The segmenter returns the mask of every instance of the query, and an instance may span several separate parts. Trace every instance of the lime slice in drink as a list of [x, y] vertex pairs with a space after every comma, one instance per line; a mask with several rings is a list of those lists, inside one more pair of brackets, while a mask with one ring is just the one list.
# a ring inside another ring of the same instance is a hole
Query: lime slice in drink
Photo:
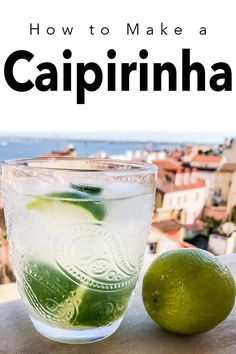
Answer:
[[114, 291], [109, 292], [87, 289], [83, 292], [81, 297], [81, 287], [77, 289], [75, 296], [80, 303], [78, 314], [73, 319], [70, 323], [74, 326], [82, 325], [85, 326], [93, 326], [98, 327], [107, 325], [112, 322], [119, 319], [123, 314], [128, 305], [129, 300], [133, 287], [129, 287], [122, 289]]
[[87, 193], [91, 195], [98, 195], [102, 193], [103, 190], [104, 189], [98, 186], [87, 185], [75, 184], [72, 183], [70, 186], [71, 186], [71, 188], [77, 191]]
[[110, 291], [104, 290], [95, 290], [78, 284], [58, 270], [53, 266], [39, 262], [30, 262], [24, 269], [24, 276], [25, 280], [24, 291], [29, 302], [37, 314], [45, 320], [59, 326], [65, 327], [86, 326], [95, 327], [104, 326], [120, 318], [123, 314], [128, 305], [129, 299], [134, 287], [134, 283], [124, 288]]
[[[34, 196], [31, 201], [27, 202], [27, 207], [30, 211], [30, 209], [42, 210], [45, 208], [49, 208], [52, 202], [55, 207], [55, 202], [58, 203], [69, 204], [78, 207], [83, 208], [89, 212], [96, 220], [102, 221], [106, 214], [106, 209], [104, 204], [101, 199], [102, 198], [97, 197], [95, 193], [89, 193], [87, 189], [87, 192], [81, 191], [75, 191], [57, 192], [51, 193], [41, 196]], [[89, 187], [84, 187], [85, 189]]]

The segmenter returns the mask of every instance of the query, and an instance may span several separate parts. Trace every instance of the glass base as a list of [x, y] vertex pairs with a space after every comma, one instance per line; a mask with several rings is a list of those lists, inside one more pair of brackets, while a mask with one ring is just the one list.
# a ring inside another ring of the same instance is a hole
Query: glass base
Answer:
[[50, 325], [46, 324], [35, 319], [30, 316], [32, 322], [37, 331], [44, 336], [55, 341], [70, 344], [83, 344], [90, 343], [102, 340], [111, 335], [117, 330], [122, 320], [122, 318], [114, 322], [110, 325], [102, 327], [85, 329], [65, 329], [54, 327]]

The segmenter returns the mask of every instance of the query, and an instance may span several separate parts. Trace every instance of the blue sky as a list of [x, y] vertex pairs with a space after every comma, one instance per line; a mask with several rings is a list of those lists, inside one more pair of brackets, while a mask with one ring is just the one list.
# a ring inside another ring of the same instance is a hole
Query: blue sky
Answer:
[[229, 137], [236, 136], [236, 133], [232, 132], [211, 132], [213, 133], [206, 132], [184, 132], [152, 131], [142, 131], [144, 132], [136, 131], [128, 131], [124, 132], [118, 131], [101, 131], [61, 132], [17, 132], [8, 131], [0, 133], [0, 136], [7, 136], [30, 137], [64, 138], [98, 140], [110, 140], [133, 141], [149, 141], [166, 142], [207, 143], [223, 143], [225, 137]]

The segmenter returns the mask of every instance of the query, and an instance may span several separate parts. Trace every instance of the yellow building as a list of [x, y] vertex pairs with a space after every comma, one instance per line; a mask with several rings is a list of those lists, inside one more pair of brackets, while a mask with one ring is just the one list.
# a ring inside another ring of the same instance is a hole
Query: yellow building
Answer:
[[215, 171], [213, 175], [211, 188], [213, 192], [212, 195], [212, 204], [215, 205], [227, 205], [231, 192], [232, 183], [234, 174], [236, 171], [236, 163], [226, 163], [220, 167], [219, 170]]
[[236, 205], [236, 171], [234, 171], [232, 175], [231, 187], [230, 188], [227, 204], [227, 210], [230, 214], [232, 208]]

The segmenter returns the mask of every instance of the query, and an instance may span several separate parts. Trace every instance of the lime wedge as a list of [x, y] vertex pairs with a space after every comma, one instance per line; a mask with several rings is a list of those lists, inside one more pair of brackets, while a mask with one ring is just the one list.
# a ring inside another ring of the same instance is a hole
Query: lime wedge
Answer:
[[32, 262], [25, 266], [24, 273], [25, 282], [24, 285], [24, 291], [29, 302], [36, 313], [47, 321], [51, 322], [55, 325], [58, 325], [66, 327], [85, 326], [95, 327], [104, 326], [120, 318], [123, 314], [128, 305], [129, 299], [135, 285], [133, 284], [118, 290], [109, 291], [97, 290], [80, 285], [76, 283], [54, 267], [47, 264]]
[[104, 203], [102, 203], [101, 198], [98, 198], [92, 195], [87, 192], [77, 191], [70, 192], [72, 191], [67, 191], [65, 192], [56, 192], [47, 194], [43, 196], [34, 196], [31, 201], [28, 202], [26, 206], [29, 210], [34, 209], [38, 210], [42, 210], [45, 205], [49, 206], [49, 203], [55, 202], [62, 203], [68, 203], [77, 207], [80, 207], [85, 209], [93, 215], [93, 217], [100, 221], [103, 220], [106, 214], [106, 209]]
[[98, 195], [102, 193], [103, 189], [103, 188], [96, 186], [88, 185], [72, 184], [71, 183], [71, 188], [77, 191], [86, 193], [94, 195]]
[[[119, 319], [124, 313], [128, 305], [129, 299], [133, 289], [133, 287], [129, 287], [118, 290], [109, 292], [86, 289], [81, 298], [78, 295], [78, 300], [80, 301], [80, 305], [78, 313], [71, 322], [72, 326], [77, 326], [81, 325], [86, 326], [93, 326], [98, 327], [107, 325], [112, 322]], [[80, 288], [77, 289], [80, 291]]]
[[[70, 280], [54, 267], [50, 265], [39, 262], [36, 263], [32, 262], [24, 266], [24, 275], [26, 282], [28, 285], [25, 290], [26, 290], [26, 296], [30, 295], [29, 290], [35, 295], [37, 299], [40, 304], [45, 305], [48, 299], [52, 298], [59, 303], [63, 302], [65, 298], [69, 297], [71, 291], [76, 290], [77, 286], [74, 282]], [[29, 296], [28, 298], [29, 302], [33, 305], [34, 304], [30, 301], [34, 299]]]

